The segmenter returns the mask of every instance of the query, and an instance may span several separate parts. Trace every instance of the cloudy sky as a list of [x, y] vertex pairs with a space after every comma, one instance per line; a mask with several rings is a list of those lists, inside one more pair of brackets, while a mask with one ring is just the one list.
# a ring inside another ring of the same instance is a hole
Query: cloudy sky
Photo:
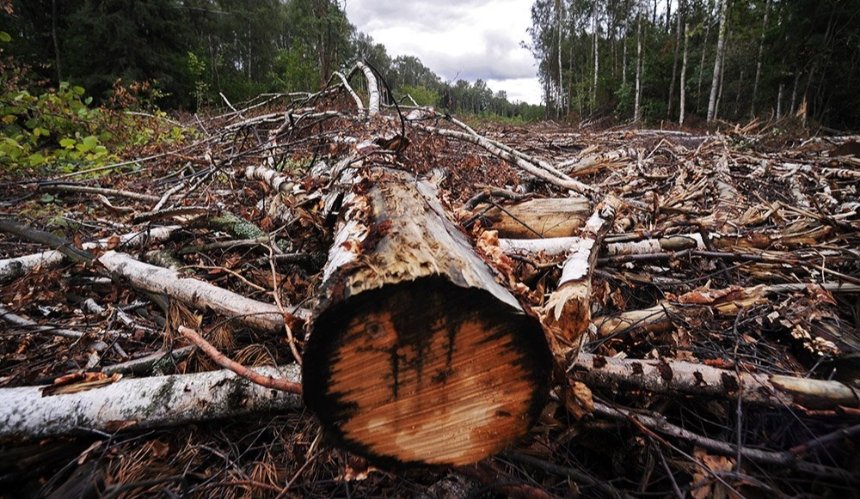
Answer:
[[349, 19], [359, 30], [370, 35], [376, 42], [384, 44], [392, 58], [398, 55], [415, 55], [432, 70], [447, 80], [465, 79], [472, 82], [483, 78], [494, 91], [505, 90], [510, 100], [518, 100], [538, 104], [541, 99], [536, 62], [528, 50], [521, 47], [521, 42], [528, 40], [527, 29], [530, 25], [530, 0], [346, 0], [346, 10]]

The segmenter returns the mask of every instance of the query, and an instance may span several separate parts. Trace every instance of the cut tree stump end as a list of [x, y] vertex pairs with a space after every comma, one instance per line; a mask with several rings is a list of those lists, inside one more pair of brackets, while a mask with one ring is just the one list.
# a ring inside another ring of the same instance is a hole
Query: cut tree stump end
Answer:
[[325, 426], [344, 446], [381, 464], [408, 464], [461, 465], [475, 462], [498, 452], [525, 434], [545, 405], [552, 362], [538, 321], [504, 304], [484, 290], [457, 286], [442, 277], [430, 276], [362, 293], [326, 310], [316, 319], [306, 350], [303, 375], [305, 401]]

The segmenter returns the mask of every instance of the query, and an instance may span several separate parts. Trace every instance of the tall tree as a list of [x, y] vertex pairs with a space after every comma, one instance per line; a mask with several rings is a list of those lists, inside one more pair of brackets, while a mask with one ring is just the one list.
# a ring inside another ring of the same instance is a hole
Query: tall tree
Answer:
[[707, 116], [707, 121], [709, 122], [715, 119], [717, 108], [717, 101], [723, 64], [725, 43], [726, 25], [726, 15], [728, 0], [718, 0], [718, 18], [719, 25], [718, 38], [712, 80]]
[[764, 13], [756, 60], [756, 68], [753, 86], [750, 113], [751, 117], [755, 117], [755, 108], [758, 95], [759, 85], [761, 74], [763, 53], [765, 38], [767, 32], [769, 11], [770, 11], [771, 0], [766, 0]]

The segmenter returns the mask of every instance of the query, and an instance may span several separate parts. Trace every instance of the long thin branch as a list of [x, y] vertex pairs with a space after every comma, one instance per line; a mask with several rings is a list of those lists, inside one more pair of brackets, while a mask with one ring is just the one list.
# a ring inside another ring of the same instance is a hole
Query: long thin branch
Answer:
[[302, 383], [282, 378], [277, 378], [259, 373], [251, 370], [244, 366], [230, 359], [224, 355], [192, 329], [181, 325], [178, 329], [185, 337], [204, 352], [217, 364], [258, 385], [290, 393], [298, 394], [302, 394]]

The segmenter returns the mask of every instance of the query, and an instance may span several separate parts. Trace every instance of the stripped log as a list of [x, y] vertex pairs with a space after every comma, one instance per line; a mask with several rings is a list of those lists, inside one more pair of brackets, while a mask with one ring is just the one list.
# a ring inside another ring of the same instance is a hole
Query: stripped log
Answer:
[[476, 212], [481, 214], [481, 218], [490, 229], [499, 231], [499, 237], [518, 239], [549, 238], [554, 238], [573, 235], [582, 226], [591, 214], [591, 205], [587, 200], [580, 198], [542, 198], [506, 205], [499, 205], [491, 207], [482, 204], [477, 207]]
[[553, 350], [557, 357], [564, 356], [567, 351], [577, 348], [591, 321], [591, 277], [596, 263], [601, 241], [612, 225], [617, 211], [621, 204], [619, 200], [613, 197], [609, 197], [597, 206], [593, 214], [582, 229], [578, 238], [571, 244], [557, 288], [550, 296], [540, 311], [541, 320], [553, 344]]
[[[67, 259], [60, 251], [50, 250], [34, 254], [0, 260], [0, 282], [19, 277], [37, 268], [45, 269], [58, 266]], [[81, 246], [85, 250], [118, 247], [144, 247], [152, 243], [168, 240], [181, 226], [172, 226], [156, 227], [150, 229], [126, 234], [116, 237], [105, 238], [97, 241], [85, 243]]]
[[373, 167], [353, 186], [344, 201], [324, 273], [321, 298], [304, 355], [304, 399], [328, 431], [347, 448], [382, 463], [422, 463], [460, 465], [474, 462], [501, 450], [526, 433], [539, 414], [547, 396], [551, 358], [538, 321], [526, 313], [510, 292], [497, 283], [490, 268], [476, 255], [464, 234], [447, 218], [432, 185], [401, 171]]
[[[155, 293], [162, 293], [198, 309], [210, 309], [218, 314], [255, 328], [275, 332], [284, 331], [285, 316], [276, 305], [253, 300], [197, 279], [181, 277], [176, 271], [146, 264], [134, 259], [128, 255], [110, 250], [97, 259], [110, 273], [124, 277], [136, 288]], [[289, 311], [295, 319], [306, 320], [310, 314], [303, 309]]]
[[744, 402], [772, 407], [791, 407], [796, 405], [810, 409], [834, 409], [840, 407], [860, 407], [860, 395], [857, 390], [841, 382], [761, 373], [737, 372], [689, 362], [656, 360], [621, 359], [581, 353], [569, 370], [574, 378], [587, 384], [593, 388], [634, 388], [662, 394], [685, 394], [736, 399], [740, 397]]
[[[74, 393], [51, 395], [44, 394], [45, 386], [36, 386], [0, 389], [0, 438], [38, 438], [68, 434], [100, 432], [111, 433], [123, 429], [138, 429], [169, 426], [269, 411], [281, 411], [299, 407], [301, 402], [298, 395], [261, 387], [226, 370], [193, 374], [175, 375], [122, 380], [102, 387]], [[280, 368], [270, 367], [253, 368], [258, 374], [300, 382], [300, 370], [295, 364]]]
[[[695, 249], [705, 250], [701, 234], [688, 234], [655, 239], [646, 239], [639, 241], [609, 243], [604, 245], [605, 250], [600, 253], [611, 256], [641, 254], [647, 254]], [[547, 256], [556, 256], [565, 254], [576, 240], [576, 236], [570, 237], [551, 237], [543, 239], [499, 239], [499, 245], [504, 253], [513, 255], [534, 254], [542, 253]]]

